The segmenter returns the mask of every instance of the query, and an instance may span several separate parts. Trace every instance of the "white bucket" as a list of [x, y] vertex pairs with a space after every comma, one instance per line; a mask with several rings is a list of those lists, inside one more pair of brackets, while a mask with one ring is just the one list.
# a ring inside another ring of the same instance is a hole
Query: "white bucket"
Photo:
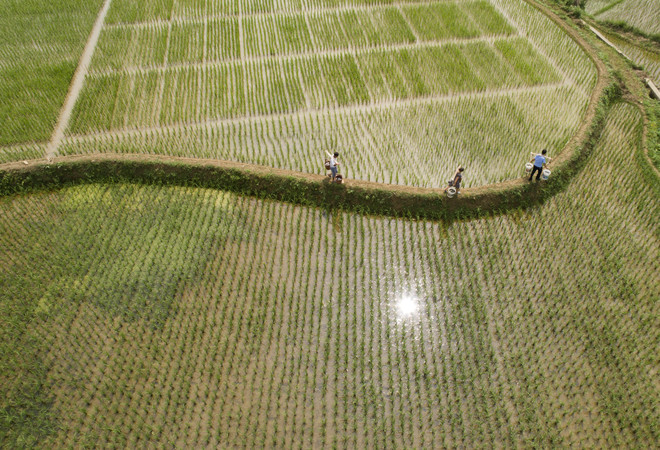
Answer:
[[529, 176], [533, 168], [533, 164], [530, 162], [529, 162], [525, 164], [525, 174]]
[[551, 171], [548, 169], [544, 169], [546, 170], [543, 170], [541, 177], [542, 180], [548, 180], [549, 176], [551, 175]]
[[455, 196], [457, 192], [455, 187], [449, 187], [446, 192], [448, 198], [452, 198]]

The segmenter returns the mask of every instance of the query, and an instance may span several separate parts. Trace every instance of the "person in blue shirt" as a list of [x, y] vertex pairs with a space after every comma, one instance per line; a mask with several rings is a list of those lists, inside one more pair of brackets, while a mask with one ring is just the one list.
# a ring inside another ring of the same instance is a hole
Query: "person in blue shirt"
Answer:
[[531, 181], [535, 173], [538, 171], [536, 178], [537, 182], [540, 178], [541, 174], [546, 163], [546, 158], [545, 156], [548, 150], [544, 149], [541, 154], [537, 154], [532, 161], [535, 164], [528, 180]]

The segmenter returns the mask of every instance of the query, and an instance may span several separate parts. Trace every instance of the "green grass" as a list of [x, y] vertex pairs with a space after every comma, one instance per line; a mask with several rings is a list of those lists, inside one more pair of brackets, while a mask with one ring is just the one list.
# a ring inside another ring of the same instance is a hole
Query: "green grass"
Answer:
[[[658, 366], [657, 271], [657, 182], [644, 179], [635, 157], [640, 151], [641, 119], [636, 108], [622, 103], [611, 110], [601, 140], [584, 170], [570, 187], [542, 206], [506, 215], [450, 224], [388, 219], [299, 207], [203, 189], [125, 185], [84, 185], [55, 192], [9, 197], [0, 201], [0, 249], [3, 350], [0, 354], [3, 385], [2, 443], [11, 446], [39, 443], [43, 447], [94, 446], [337, 446], [402, 447], [505, 446], [652, 446], [660, 437], [654, 406], [659, 401], [653, 368]], [[417, 311], [407, 314], [400, 307], [403, 298], [416, 303]]]
[[79, 58], [101, 4], [100, 0], [89, 2], [78, 0], [58, 0], [50, 2], [9, 0], [0, 3], [0, 124], [0, 146], [23, 143], [44, 142], [50, 138]]

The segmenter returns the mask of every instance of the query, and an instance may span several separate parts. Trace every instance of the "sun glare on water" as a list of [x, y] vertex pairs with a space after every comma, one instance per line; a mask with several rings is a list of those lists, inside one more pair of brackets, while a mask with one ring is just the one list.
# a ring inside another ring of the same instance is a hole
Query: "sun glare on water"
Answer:
[[419, 308], [418, 299], [416, 296], [409, 294], [405, 294], [399, 298], [396, 305], [399, 316], [403, 318], [412, 316], [417, 312]]

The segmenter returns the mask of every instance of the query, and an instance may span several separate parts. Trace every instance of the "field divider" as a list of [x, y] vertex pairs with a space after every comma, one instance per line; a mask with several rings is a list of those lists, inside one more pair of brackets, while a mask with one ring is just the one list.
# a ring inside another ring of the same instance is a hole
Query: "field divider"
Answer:
[[84, 49], [72, 81], [64, 104], [49, 143], [46, 148], [46, 158], [50, 159], [56, 155], [61, 141], [67, 128], [73, 110], [83, 86], [95, 50], [112, 0], [105, 0], [104, 4], [99, 13]]

